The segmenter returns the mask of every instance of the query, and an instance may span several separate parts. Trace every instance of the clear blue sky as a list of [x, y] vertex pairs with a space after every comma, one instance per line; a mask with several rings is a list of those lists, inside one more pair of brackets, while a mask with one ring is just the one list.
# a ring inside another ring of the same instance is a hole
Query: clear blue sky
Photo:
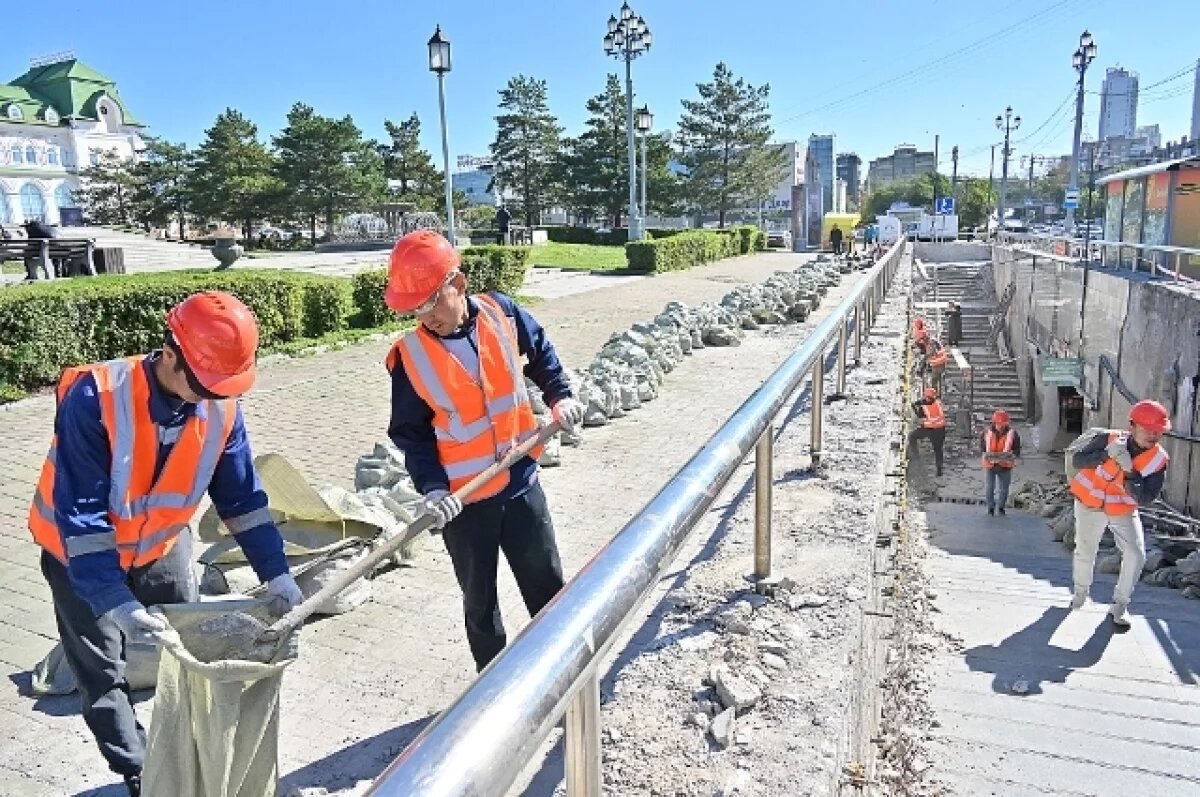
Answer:
[[[682, 97], [694, 97], [696, 82], [707, 80], [719, 59], [753, 84], [770, 83], [775, 130], [780, 141], [833, 131], [837, 149], [875, 158], [903, 141], [930, 150], [938, 133], [942, 168], [948, 172], [951, 145], [960, 145], [960, 172], [987, 175], [990, 145], [999, 140], [992, 119], [1009, 104], [1023, 117], [1014, 153], [1068, 153], [1073, 115], [1071, 55], [1085, 26], [1093, 32], [1100, 51], [1089, 72], [1084, 131], [1095, 135], [1103, 70], [1117, 64], [1141, 74], [1138, 123], [1160, 123], [1165, 138], [1177, 139], [1189, 132], [1194, 72], [1152, 89], [1147, 86], [1197, 63], [1200, 47], [1194, 28], [1195, 0], [957, 0], [837, 2], [833, 3], [689, 0], [641, 0], [633, 5], [655, 33], [654, 49], [633, 64], [636, 96], [656, 113], [656, 127], [675, 125]], [[438, 22], [453, 43], [454, 71], [447, 77], [451, 154], [485, 154], [494, 132], [497, 91], [512, 74], [523, 73], [547, 79], [552, 110], [571, 134], [580, 130], [586, 98], [602, 90], [605, 72], [624, 68], [601, 51], [606, 19], [621, 3], [569, 0], [402, 2], [395, 0], [214, 0], [183, 4], [136, 0], [115, 3], [68, 0], [55, 6], [53, 18], [70, 24], [58, 32], [50, 25], [22, 26], [20, 35], [8, 37], [0, 62], [5, 81], [25, 72], [30, 58], [66, 49], [115, 80], [132, 110], [156, 135], [194, 145], [222, 108], [236, 107], [256, 122], [264, 139], [278, 130], [294, 101], [305, 101], [326, 115], [351, 114], [369, 136], [383, 138], [382, 119], [421, 115], [425, 145], [440, 158], [435, 78], [426, 70], [426, 42]]]

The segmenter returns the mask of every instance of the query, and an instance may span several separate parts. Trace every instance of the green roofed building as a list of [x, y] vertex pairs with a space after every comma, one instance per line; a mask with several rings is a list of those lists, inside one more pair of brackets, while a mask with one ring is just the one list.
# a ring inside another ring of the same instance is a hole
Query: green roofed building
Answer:
[[115, 151], [119, 156], [134, 158], [143, 147], [141, 133], [143, 126], [130, 112], [112, 80], [68, 54], [35, 60], [27, 72], [7, 83], [0, 83], [0, 223], [18, 224], [35, 217], [53, 225], [80, 215], [59, 210], [80, 208], [74, 195], [81, 185], [79, 171], [96, 162], [104, 151]]

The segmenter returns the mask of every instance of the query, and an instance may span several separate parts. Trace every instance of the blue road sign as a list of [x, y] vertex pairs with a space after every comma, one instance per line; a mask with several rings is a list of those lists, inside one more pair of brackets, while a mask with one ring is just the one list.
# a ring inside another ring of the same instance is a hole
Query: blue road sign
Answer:
[[935, 199], [935, 213], [941, 215], [952, 215], [955, 211], [955, 203], [953, 197], [940, 197]]

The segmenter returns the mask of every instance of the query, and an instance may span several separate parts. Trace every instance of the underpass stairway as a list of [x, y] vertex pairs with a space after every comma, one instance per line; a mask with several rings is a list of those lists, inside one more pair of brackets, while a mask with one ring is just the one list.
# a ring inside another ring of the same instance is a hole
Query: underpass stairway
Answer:
[[[926, 264], [926, 269], [936, 270], [937, 301], [956, 301], [962, 309], [963, 339], [956, 347], [970, 364], [974, 372], [973, 403], [977, 429], [987, 422], [995, 409], [1002, 408], [1009, 412], [1015, 425], [1026, 421], [1025, 404], [1014, 360], [1002, 360], [994, 345], [987, 344], [992, 318], [998, 308], [989, 265], [985, 262], [970, 263]], [[952, 356], [946, 372], [954, 403], [963, 408], [970, 397], [966, 379]], [[946, 342], [946, 324], [943, 316], [941, 339]], [[927, 300], [932, 298], [931, 288], [926, 295]]]

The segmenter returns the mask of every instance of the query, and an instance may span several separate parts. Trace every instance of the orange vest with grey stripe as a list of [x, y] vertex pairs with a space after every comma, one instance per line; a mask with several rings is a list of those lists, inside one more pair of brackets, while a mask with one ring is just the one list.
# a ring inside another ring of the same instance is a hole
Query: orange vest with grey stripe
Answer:
[[[1010, 428], [1005, 434], [999, 434], [990, 426], [984, 431], [984, 440], [987, 454], [1012, 454], [1015, 440], [1015, 430]], [[1015, 461], [1011, 459], [1003, 459], [991, 460], [985, 455], [982, 459], [982, 465], [984, 469], [1009, 470], [1014, 469]]]
[[[181, 531], [187, 528], [208, 487], [236, 418], [236, 406], [232, 400], [204, 401], [181, 428], [162, 429], [149, 415], [150, 384], [140, 356], [67, 369], [59, 380], [56, 400], [61, 403], [76, 379], [90, 372], [97, 386], [102, 422], [108, 437], [111, 458], [108, 515], [113, 531], [63, 538], [56, 521], [53, 499], [56, 469], [56, 436], [52, 442], [27, 519], [34, 540], [65, 565], [72, 556], [116, 550], [123, 569], [149, 564], [169, 553]], [[155, 470], [160, 441], [179, 432], [157, 480]]]
[[[417, 394], [431, 407], [438, 454], [454, 492], [488, 467], [502, 458], [509, 450], [536, 435], [538, 430], [525, 383], [514, 323], [495, 300], [485, 294], [473, 297], [479, 308], [475, 323], [480, 382], [454, 357], [439, 338], [420, 325], [395, 343], [386, 360], [390, 372], [399, 358]], [[495, 495], [508, 484], [509, 474], [505, 471], [483, 485], [466, 500], [469, 504]], [[540, 446], [529, 454], [535, 460], [542, 454]]]
[[927, 349], [928, 364], [932, 367], [939, 367], [947, 365], [949, 358], [948, 353], [943, 345], [938, 341], [930, 338]]
[[[1125, 491], [1125, 474], [1114, 460], [1109, 458], [1096, 467], [1079, 470], [1071, 481], [1070, 489], [1075, 498], [1090, 509], [1102, 510], [1109, 515], [1130, 515], [1138, 509], [1138, 502]], [[1132, 459], [1133, 469], [1146, 477], [1165, 469], [1169, 462], [1169, 456], [1160, 444], [1155, 445]], [[1110, 432], [1108, 439], [1109, 445], [1121, 437], [1120, 433]]]

